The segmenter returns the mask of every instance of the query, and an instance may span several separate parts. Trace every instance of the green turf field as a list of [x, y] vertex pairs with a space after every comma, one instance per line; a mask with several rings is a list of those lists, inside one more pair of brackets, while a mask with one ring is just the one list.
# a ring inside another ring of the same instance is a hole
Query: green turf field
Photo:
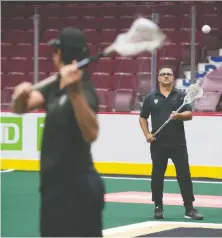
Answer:
[[[1, 236], [6, 237], [39, 237], [39, 191], [39, 176], [37, 172], [10, 172], [8, 173], [1, 173], [1, 186], [2, 190], [1, 197], [1, 211], [2, 215], [1, 224]], [[107, 202], [104, 211], [104, 229], [148, 221], [152, 221], [153, 204], [147, 204], [125, 203], [113, 202]], [[150, 192], [150, 180], [137, 179], [109, 178], [104, 178], [106, 189], [106, 193], [125, 192], [129, 191]], [[200, 183], [194, 182], [194, 190], [196, 195], [209, 195], [222, 196], [222, 182], [212, 183]], [[222, 208], [199, 207], [198, 208], [205, 218], [203, 222], [208, 223], [222, 223]], [[169, 205], [164, 207], [165, 213], [165, 221], [184, 221], [184, 210], [183, 206], [175, 206]], [[165, 181], [164, 193], [180, 193], [179, 188], [176, 181]]]

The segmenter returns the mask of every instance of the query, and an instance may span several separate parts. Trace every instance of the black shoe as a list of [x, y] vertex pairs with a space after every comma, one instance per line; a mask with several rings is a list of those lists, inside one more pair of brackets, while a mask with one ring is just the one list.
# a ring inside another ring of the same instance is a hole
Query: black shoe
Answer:
[[203, 217], [196, 209], [192, 208], [188, 208], [190, 209], [186, 209], [186, 212], [184, 218], [185, 216], [185, 219], [201, 220], [203, 220]]
[[163, 208], [162, 206], [157, 206], [156, 208], [155, 206], [154, 213], [154, 218], [157, 219], [164, 219]]

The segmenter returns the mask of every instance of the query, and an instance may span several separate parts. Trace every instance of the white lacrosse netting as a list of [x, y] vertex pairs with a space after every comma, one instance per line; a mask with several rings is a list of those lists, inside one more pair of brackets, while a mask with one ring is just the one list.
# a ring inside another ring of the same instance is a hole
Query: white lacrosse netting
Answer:
[[188, 104], [194, 101], [195, 99], [200, 98], [203, 96], [203, 89], [201, 87], [199, 83], [194, 83], [196, 84], [193, 84], [189, 87], [188, 92], [184, 99], [184, 103]]
[[[80, 68], [93, 62], [100, 59], [101, 57], [110, 55], [111, 53], [116, 52], [122, 56], [131, 56], [136, 55], [143, 52], [152, 52], [157, 49], [163, 47], [166, 36], [157, 24], [148, 19], [142, 17], [135, 20], [132, 24], [130, 28], [127, 32], [119, 34], [114, 42], [109, 46], [105, 48], [103, 52], [91, 57], [86, 58], [77, 63], [77, 68]], [[50, 84], [54, 82], [58, 77], [52, 77], [46, 79], [38, 83], [33, 86], [33, 90], [45, 87]], [[76, 66], [73, 66], [73, 70], [76, 71]]]
[[126, 32], [118, 35], [115, 41], [112, 45], [112, 50], [123, 56], [127, 56], [134, 55], [138, 54], [142, 52], [152, 52], [158, 48], [162, 47], [166, 38], [166, 36], [161, 29], [158, 27], [159, 26], [150, 20], [145, 18], [137, 18], [133, 23], [130, 29]]

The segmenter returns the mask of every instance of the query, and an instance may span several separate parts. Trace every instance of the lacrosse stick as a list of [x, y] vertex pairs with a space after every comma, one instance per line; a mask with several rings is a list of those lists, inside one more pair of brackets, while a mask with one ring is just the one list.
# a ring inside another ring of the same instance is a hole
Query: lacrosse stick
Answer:
[[[166, 36], [160, 28], [155, 23], [148, 19], [144, 18], [137, 18], [132, 24], [130, 28], [127, 32], [119, 34], [116, 38], [114, 42], [109, 46], [99, 53], [94, 56], [84, 59], [77, 63], [77, 69], [88, 65], [93, 62], [98, 60], [102, 57], [107, 56], [114, 52], [115, 52], [122, 56], [131, 56], [136, 55], [143, 52], [152, 52], [157, 49], [162, 47], [166, 38]], [[32, 89], [34, 90], [42, 88], [56, 81], [57, 77], [53, 75], [48, 78], [39, 82], [39, 83], [35, 84]], [[76, 66], [75, 68], [72, 70], [76, 70]]]
[[[176, 113], [180, 111], [186, 104], [188, 104], [192, 103], [195, 99], [200, 98], [203, 96], [203, 90], [200, 85], [201, 84], [200, 80], [198, 83], [193, 84], [189, 87], [187, 95], [184, 98], [183, 104], [175, 111]], [[172, 118], [168, 118], [164, 123], [153, 135], [154, 138], [168, 123], [172, 120]]]

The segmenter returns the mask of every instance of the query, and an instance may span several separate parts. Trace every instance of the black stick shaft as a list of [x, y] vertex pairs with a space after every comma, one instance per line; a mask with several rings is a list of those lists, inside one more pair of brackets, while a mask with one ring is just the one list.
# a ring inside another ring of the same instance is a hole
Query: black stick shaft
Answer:
[[[77, 68], [79, 69], [90, 64], [91, 63], [98, 60], [102, 57], [106, 55], [102, 52], [97, 53], [95, 56], [93, 56], [89, 57], [85, 59], [84, 59], [77, 63]], [[43, 88], [55, 82], [58, 78], [59, 77], [50, 77], [50, 80], [41, 81], [38, 83], [34, 85], [33, 86], [33, 90], [38, 90]]]

